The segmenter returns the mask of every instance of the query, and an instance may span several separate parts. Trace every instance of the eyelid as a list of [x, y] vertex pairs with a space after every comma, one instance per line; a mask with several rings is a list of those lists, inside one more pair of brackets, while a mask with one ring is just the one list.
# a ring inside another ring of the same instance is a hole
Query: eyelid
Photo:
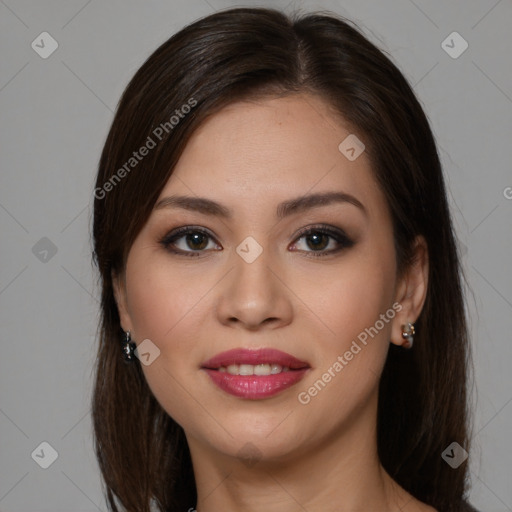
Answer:
[[333, 236], [344, 237], [348, 240], [350, 239], [343, 229], [339, 228], [326, 224], [320, 223], [316, 223], [304, 227], [300, 229], [294, 236], [295, 236], [294, 240], [304, 236], [313, 232], [325, 232], [328, 234], [332, 234]]

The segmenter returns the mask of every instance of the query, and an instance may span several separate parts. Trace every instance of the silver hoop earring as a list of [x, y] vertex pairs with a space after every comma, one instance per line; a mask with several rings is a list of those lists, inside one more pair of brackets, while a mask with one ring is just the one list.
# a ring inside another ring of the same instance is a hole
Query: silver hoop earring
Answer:
[[402, 325], [402, 337], [404, 340], [403, 344], [402, 342], [402, 347], [406, 349], [411, 349], [413, 345], [414, 339], [415, 329], [414, 324], [408, 322], [407, 324]]
[[126, 331], [122, 339], [122, 347], [123, 357], [126, 362], [132, 362], [135, 360], [135, 356], [134, 352], [136, 347], [135, 343], [131, 342], [131, 336], [130, 331]]

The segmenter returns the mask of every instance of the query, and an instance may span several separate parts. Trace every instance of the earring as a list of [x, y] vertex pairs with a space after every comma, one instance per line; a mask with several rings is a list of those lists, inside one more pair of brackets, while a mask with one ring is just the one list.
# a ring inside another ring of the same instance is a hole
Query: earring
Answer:
[[402, 337], [404, 341], [402, 345], [403, 348], [408, 349], [412, 348], [414, 340], [415, 329], [413, 324], [408, 322], [407, 324], [403, 325], [402, 326]]
[[135, 358], [134, 351], [136, 347], [135, 343], [131, 342], [131, 338], [130, 331], [125, 331], [122, 341], [122, 349], [124, 360], [127, 362], [133, 362]]

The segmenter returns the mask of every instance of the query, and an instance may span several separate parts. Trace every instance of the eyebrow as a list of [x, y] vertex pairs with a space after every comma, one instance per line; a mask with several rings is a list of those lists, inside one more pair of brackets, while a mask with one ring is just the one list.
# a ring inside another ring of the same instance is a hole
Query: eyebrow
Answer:
[[[279, 219], [311, 209], [325, 206], [337, 203], [346, 203], [354, 205], [367, 215], [367, 212], [363, 204], [356, 197], [344, 192], [326, 192], [302, 196], [282, 202], [277, 206], [276, 215]], [[201, 213], [207, 215], [212, 215], [228, 219], [232, 219], [232, 211], [226, 207], [219, 203], [210, 199], [199, 197], [173, 195], [159, 200], [155, 205], [154, 210], [166, 208], [180, 208]]]

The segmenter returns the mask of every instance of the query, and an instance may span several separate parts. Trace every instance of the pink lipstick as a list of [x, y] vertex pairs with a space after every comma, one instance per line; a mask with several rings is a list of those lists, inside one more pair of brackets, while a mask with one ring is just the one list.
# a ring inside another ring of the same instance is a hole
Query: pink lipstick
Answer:
[[260, 349], [256, 350], [242, 349], [234, 349], [217, 355], [202, 364], [202, 367], [217, 386], [226, 392], [238, 397], [248, 399], [262, 399], [271, 397], [300, 381], [310, 367], [309, 364], [281, 351], [273, 349]]

